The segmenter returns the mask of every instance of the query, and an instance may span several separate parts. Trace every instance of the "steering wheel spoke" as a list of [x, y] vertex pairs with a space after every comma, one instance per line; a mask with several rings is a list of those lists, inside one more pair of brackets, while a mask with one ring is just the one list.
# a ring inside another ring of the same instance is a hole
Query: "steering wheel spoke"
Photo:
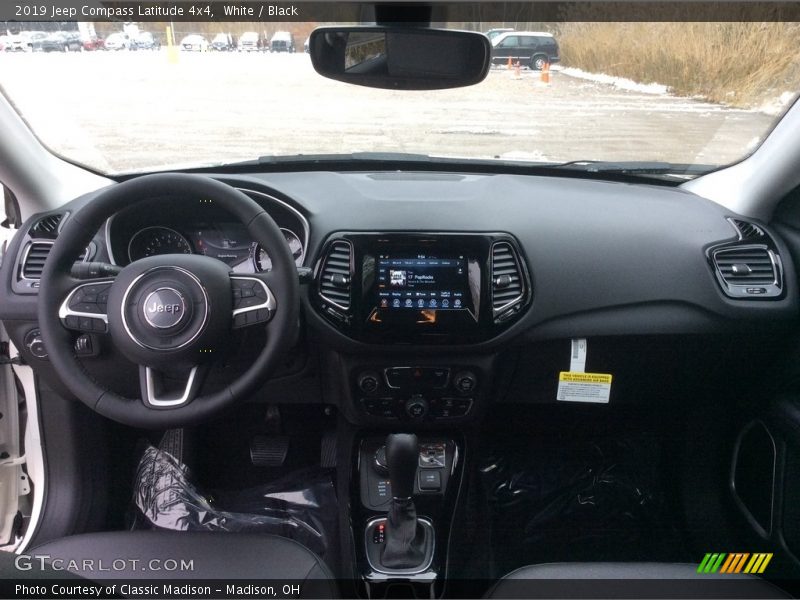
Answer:
[[274, 315], [277, 307], [275, 297], [268, 283], [270, 278], [268, 273], [250, 276], [230, 275], [233, 302], [232, 306], [233, 328], [237, 329], [257, 325], [262, 325], [270, 321]]
[[68, 292], [59, 309], [58, 315], [63, 326], [68, 329], [81, 332], [104, 333], [108, 332], [107, 303], [114, 278], [106, 278], [76, 285]]
[[175, 408], [188, 404], [198, 396], [208, 367], [204, 365], [197, 365], [190, 367], [183, 383], [176, 382], [177, 376], [168, 378], [164, 372], [148, 366], [140, 365], [140, 385], [143, 404], [150, 408]]

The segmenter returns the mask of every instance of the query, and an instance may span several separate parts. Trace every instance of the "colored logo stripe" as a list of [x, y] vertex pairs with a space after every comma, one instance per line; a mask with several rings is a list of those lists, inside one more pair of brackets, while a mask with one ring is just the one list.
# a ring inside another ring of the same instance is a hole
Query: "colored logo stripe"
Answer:
[[727, 574], [736, 574], [740, 573], [753, 574], [763, 574], [767, 566], [773, 557], [773, 553], [707, 553], [697, 568], [698, 573], [712, 574], [717, 572]]

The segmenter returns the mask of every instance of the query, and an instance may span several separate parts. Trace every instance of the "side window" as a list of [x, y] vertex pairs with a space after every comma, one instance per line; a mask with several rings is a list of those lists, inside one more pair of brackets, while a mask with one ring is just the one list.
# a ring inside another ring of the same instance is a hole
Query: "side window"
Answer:
[[527, 48], [531, 48], [539, 45], [539, 38], [532, 36], [526, 36], [521, 38], [521, 46]]
[[519, 45], [519, 40], [518, 36], [509, 36], [500, 42], [499, 47], [515, 47]]

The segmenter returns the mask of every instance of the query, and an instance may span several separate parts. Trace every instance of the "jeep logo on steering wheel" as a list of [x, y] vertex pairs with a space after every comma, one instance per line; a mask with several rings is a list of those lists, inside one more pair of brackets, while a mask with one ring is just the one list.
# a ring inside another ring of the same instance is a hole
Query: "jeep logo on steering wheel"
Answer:
[[183, 317], [185, 310], [185, 305], [183, 296], [175, 289], [167, 287], [162, 287], [150, 293], [147, 297], [144, 304], [144, 316], [148, 324], [154, 328], [163, 329], [174, 327], [179, 323]]

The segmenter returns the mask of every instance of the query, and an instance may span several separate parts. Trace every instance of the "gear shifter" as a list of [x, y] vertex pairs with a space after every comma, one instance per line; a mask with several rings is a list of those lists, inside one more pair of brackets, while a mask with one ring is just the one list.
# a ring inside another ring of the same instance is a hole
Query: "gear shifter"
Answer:
[[419, 450], [416, 436], [412, 434], [390, 434], [386, 440], [386, 461], [388, 466], [391, 489], [393, 497], [387, 517], [386, 528], [386, 541], [381, 554], [381, 562], [384, 567], [394, 569], [407, 569], [420, 566], [425, 558], [425, 533], [418, 523], [415, 506], [412, 498], [418, 463]]

